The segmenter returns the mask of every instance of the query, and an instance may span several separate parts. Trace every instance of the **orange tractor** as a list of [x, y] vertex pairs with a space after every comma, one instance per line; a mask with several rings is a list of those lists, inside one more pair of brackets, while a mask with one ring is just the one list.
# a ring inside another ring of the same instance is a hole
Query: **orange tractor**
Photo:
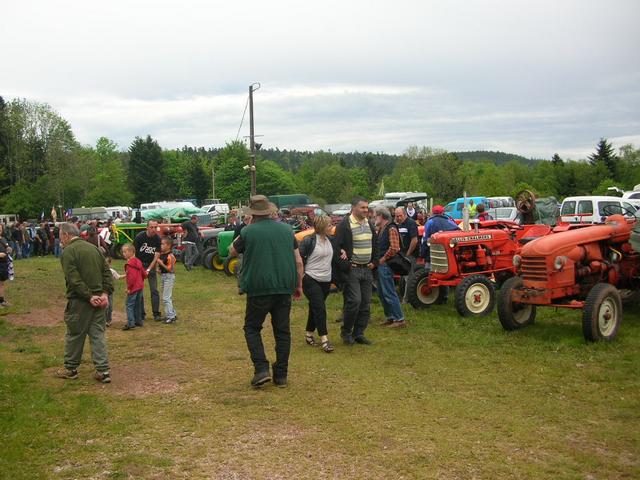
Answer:
[[622, 317], [622, 297], [630, 297], [640, 291], [640, 226], [637, 219], [627, 219], [620, 214], [608, 216], [606, 223], [554, 234], [523, 246], [522, 251], [513, 258], [517, 275], [504, 283], [498, 298], [498, 311], [500, 323], [507, 330], [516, 330], [534, 322], [537, 306], [543, 306], [582, 309], [582, 328], [585, 339], [589, 341], [612, 340], [617, 334]]

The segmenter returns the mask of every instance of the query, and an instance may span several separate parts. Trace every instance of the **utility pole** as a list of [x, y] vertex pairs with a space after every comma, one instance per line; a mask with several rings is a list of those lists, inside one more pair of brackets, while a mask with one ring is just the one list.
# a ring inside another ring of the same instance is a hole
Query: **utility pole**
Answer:
[[[250, 124], [250, 156], [251, 192], [251, 196], [256, 195], [256, 168], [255, 163], [256, 151], [254, 125], [253, 102], [253, 92], [261, 87], [259, 83], [255, 83], [249, 86], [249, 102]], [[257, 86], [257, 88], [253, 87]]]
[[214, 199], [216, 198], [215, 195], [215, 168], [213, 162], [212, 164], [212, 197], [210, 198]]

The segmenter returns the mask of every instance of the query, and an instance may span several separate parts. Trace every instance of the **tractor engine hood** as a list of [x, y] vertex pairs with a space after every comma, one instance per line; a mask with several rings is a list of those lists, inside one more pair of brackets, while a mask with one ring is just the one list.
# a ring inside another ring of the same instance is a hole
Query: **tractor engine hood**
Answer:
[[[524, 246], [521, 253], [523, 257], [544, 257], [552, 259], [559, 255], [565, 255], [571, 258], [577, 256], [581, 255], [577, 252], [583, 250], [580, 246], [602, 241], [609, 241], [612, 243], [618, 243], [628, 241], [633, 227], [622, 215], [611, 215], [605, 224], [595, 225], [565, 232], [561, 232], [543, 237]], [[573, 258], [573, 260], [578, 260], [578, 258]]]

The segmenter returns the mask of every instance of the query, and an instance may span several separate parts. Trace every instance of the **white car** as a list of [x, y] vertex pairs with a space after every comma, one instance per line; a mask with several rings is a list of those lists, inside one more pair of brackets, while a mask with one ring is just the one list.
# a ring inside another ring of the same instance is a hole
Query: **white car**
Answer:
[[610, 196], [578, 196], [574, 197], [566, 197], [562, 203], [560, 214], [561, 221], [569, 223], [603, 223], [607, 216], [615, 214], [621, 214], [627, 216], [634, 216], [636, 209], [632, 204], [622, 198]]

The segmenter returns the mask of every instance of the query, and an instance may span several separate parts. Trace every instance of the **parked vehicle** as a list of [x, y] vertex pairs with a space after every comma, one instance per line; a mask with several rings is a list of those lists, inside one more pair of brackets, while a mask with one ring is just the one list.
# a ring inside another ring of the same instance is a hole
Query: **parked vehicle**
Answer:
[[83, 207], [79, 208], [72, 208], [72, 216], [77, 217], [79, 221], [84, 222], [90, 220], [94, 220], [107, 221], [110, 217], [106, 207]]
[[[111, 250], [110, 254], [114, 258], [122, 258], [122, 246], [126, 243], [133, 243], [136, 235], [146, 229], [146, 224], [138, 223], [113, 223], [111, 226], [111, 236], [110, 234]], [[181, 248], [183, 230], [181, 224], [158, 224], [158, 232], [162, 235], [168, 235], [174, 238], [176, 247]]]
[[268, 197], [269, 201], [275, 204], [278, 209], [281, 209], [285, 207], [308, 205], [312, 203], [309, 197], [305, 194], [290, 194], [286, 195], [272, 195]]
[[0, 222], [6, 225], [7, 224], [14, 223], [18, 221], [19, 221], [19, 215], [17, 214], [0, 214]]
[[582, 324], [583, 336], [587, 341], [612, 340], [617, 334], [622, 318], [622, 295], [640, 291], [640, 248], [638, 219], [605, 212], [605, 223], [556, 234], [540, 239], [524, 246], [520, 254], [513, 258], [518, 275], [506, 281], [500, 292], [498, 300], [498, 317], [505, 330], [516, 330], [534, 323], [538, 305], [560, 308], [582, 309]]
[[[445, 214], [456, 220], [461, 220], [463, 217], [463, 209], [465, 205], [465, 197], [461, 197], [452, 202], [448, 203], [445, 207]], [[471, 200], [473, 200], [474, 204], [477, 205], [482, 202], [486, 207], [491, 208], [488, 201], [487, 197], [478, 196], [476, 197], [466, 197], [466, 202], [467, 206], [469, 205]]]
[[[413, 201], [407, 199], [414, 197], [424, 200], [428, 197], [426, 193], [422, 192], [392, 192], [385, 194], [383, 200], [375, 200], [369, 203], [369, 207], [376, 208], [382, 206], [389, 208], [394, 208], [400, 205], [403, 201], [405, 205], [409, 201]], [[423, 208], [426, 208], [426, 204], [420, 206]]]
[[201, 208], [204, 212], [216, 215], [217, 216], [223, 215], [227, 215], [230, 213], [230, 209], [228, 203], [222, 203], [218, 201], [215, 201], [211, 203], [204, 204]]
[[132, 219], [132, 208], [125, 206], [113, 206], [111, 207], [106, 207], [107, 212], [112, 219], [118, 218], [125, 219]]
[[575, 223], [603, 223], [608, 215], [617, 214], [622, 214], [631, 217], [636, 210], [636, 208], [626, 201], [620, 198], [611, 196], [576, 196], [565, 198], [561, 205], [560, 218], [562, 222]]

